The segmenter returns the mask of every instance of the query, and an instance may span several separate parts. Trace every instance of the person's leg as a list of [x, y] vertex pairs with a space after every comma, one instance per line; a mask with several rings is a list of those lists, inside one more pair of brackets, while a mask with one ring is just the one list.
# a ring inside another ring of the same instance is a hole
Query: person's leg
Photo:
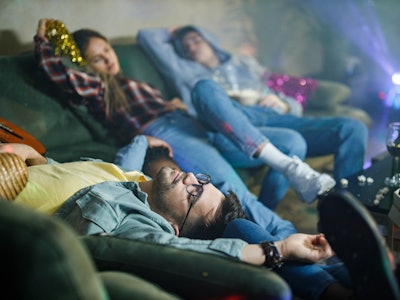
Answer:
[[[331, 177], [326, 174], [321, 174], [313, 170], [306, 164], [296, 157], [292, 158], [284, 154], [269, 141], [255, 125], [261, 118], [265, 126], [269, 126], [266, 121], [271, 117], [277, 118], [281, 116], [276, 113], [268, 112], [266, 108], [246, 106], [240, 105], [229, 98], [224, 90], [217, 84], [211, 80], [200, 80], [193, 89], [192, 94], [192, 102], [197, 111], [199, 120], [211, 130], [221, 133], [251, 158], [257, 156], [268, 165], [279, 172], [283, 173], [289, 181], [291, 186], [297, 193], [304, 202], [310, 203], [316, 199], [316, 197], [334, 186], [335, 182]], [[254, 116], [249, 113], [254, 111]]]
[[357, 120], [344, 117], [325, 117], [321, 118], [313, 117], [305, 117], [299, 118], [289, 115], [285, 115], [278, 118], [270, 118], [269, 122], [271, 126], [284, 126], [287, 128], [295, 130], [303, 136], [307, 144], [307, 157], [314, 157], [324, 155], [333, 154], [335, 158], [334, 161], [334, 178], [338, 180], [345, 178], [362, 170], [367, 146], [368, 130], [365, 124]]
[[[325, 299], [321, 297], [331, 285], [337, 285], [328, 293], [335, 293], [339, 292], [349, 293], [348, 289], [342, 286], [349, 283], [347, 271], [342, 263], [336, 263], [330, 266], [323, 266], [316, 264], [311, 264], [291, 262], [286, 262], [280, 267], [273, 270], [286, 280], [295, 295], [305, 299]], [[248, 220], [242, 219], [235, 219], [228, 224], [223, 235], [224, 238], [239, 238], [251, 244], [256, 244], [265, 241], [274, 241], [279, 240], [256, 224]], [[328, 300], [330, 295], [323, 295], [328, 297]]]
[[[281, 152], [290, 157], [296, 156], [303, 160], [306, 153], [306, 143], [300, 134], [294, 131], [283, 128], [271, 127], [260, 127], [259, 129], [262, 134], [269, 137], [269, 139]], [[263, 179], [259, 196], [258, 195], [259, 200], [269, 208], [274, 210], [286, 193], [289, 187], [289, 182], [282, 173], [270, 167], [268, 171]], [[227, 160], [232, 166], [242, 168], [257, 167], [265, 164], [262, 160], [249, 158], [247, 155], [242, 152], [237, 151], [237, 148], [230, 140], [220, 133], [209, 133], [209, 137], [211, 142]]]
[[312, 157], [328, 154], [334, 154], [334, 178], [339, 181], [342, 178], [346, 178], [362, 170], [365, 158], [368, 136], [368, 129], [365, 124], [357, 120], [349, 118], [319, 118], [315, 124], [320, 132], [325, 133], [317, 136], [314, 130], [309, 130], [309, 126], [300, 126], [298, 130], [303, 136], [307, 142], [308, 146], [308, 152], [307, 156]]
[[239, 190], [234, 186], [228, 182], [216, 186], [224, 193], [228, 191], [233, 191], [237, 195], [240, 200], [248, 220], [253, 222], [259, 225], [267, 232], [276, 239], [283, 239], [287, 237], [291, 234], [298, 232], [291, 222], [283, 219], [274, 212], [258, 201], [254, 194], [248, 192], [243, 195], [243, 191]]

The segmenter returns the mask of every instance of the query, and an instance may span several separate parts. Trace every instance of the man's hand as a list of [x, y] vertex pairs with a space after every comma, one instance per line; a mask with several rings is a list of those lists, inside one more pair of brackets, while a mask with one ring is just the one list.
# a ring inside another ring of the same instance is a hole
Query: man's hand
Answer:
[[283, 110], [286, 114], [289, 110], [289, 106], [276, 95], [274, 94], [268, 94], [261, 98], [261, 99], [258, 103], [259, 106], [265, 106], [273, 108], [279, 108]]
[[[308, 234], [297, 233], [291, 235], [283, 240], [274, 242], [275, 246], [282, 257], [282, 261], [294, 261], [310, 263], [317, 263], [334, 255], [334, 253], [323, 234], [310, 235]], [[246, 244], [242, 250], [242, 261], [256, 265], [262, 265], [265, 261], [265, 254], [260, 244]]]
[[152, 136], [147, 136], [146, 134], [145, 138], [146, 137], [148, 143], [148, 147], [150, 148], [157, 147], [164, 147], [168, 149], [168, 153], [170, 157], [173, 157], [173, 152], [172, 148], [167, 142], [163, 140]]
[[28, 145], [19, 143], [3, 143], [5, 144], [0, 144], [0, 153], [14, 153], [20, 156], [26, 163], [29, 166], [45, 164], [47, 163], [47, 159], [38, 152], [35, 149]]
[[284, 261], [288, 260], [310, 262], [318, 262], [322, 260], [326, 259], [334, 255], [334, 253], [328, 242], [323, 234], [319, 234], [313, 235], [297, 233], [292, 235], [281, 241], [274, 242], [279, 252], [283, 257]]
[[170, 35], [174, 35], [176, 31], [178, 31], [181, 27], [182, 29], [182, 26], [176, 25], [169, 27], [168, 30], [170, 34]]

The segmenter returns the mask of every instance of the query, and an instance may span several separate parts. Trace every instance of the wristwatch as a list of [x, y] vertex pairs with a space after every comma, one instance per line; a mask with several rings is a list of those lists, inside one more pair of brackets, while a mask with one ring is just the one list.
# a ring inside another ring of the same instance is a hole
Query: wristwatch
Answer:
[[261, 242], [260, 245], [262, 248], [264, 252], [265, 256], [265, 261], [263, 265], [269, 268], [272, 268], [279, 267], [283, 264], [282, 257], [276, 247], [274, 243], [275, 242]]

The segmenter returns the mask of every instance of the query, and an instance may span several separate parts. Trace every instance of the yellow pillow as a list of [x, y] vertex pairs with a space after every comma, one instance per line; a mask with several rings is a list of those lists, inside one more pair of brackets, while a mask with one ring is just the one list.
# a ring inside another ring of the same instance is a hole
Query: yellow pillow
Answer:
[[141, 182], [147, 180], [143, 173], [137, 171], [125, 172], [115, 165], [110, 163], [100, 162], [83, 161], [77, 162], [32, 166], [28, 168], [28, 181], [25, 187], [14, 200], [14, 202], [22, 205], [31, 207], [42, 212], [49, 214], [53, 214], [62, 204], [66, 200], [76, 192], [85, 187], [105, 181], [130, 181]]

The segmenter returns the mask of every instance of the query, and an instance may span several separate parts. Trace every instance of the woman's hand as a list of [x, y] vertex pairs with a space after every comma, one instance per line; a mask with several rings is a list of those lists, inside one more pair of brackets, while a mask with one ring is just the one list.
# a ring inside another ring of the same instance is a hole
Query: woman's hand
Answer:
[[29, 166], [45, 164], [47, 163], [47, 159], [29, 145], [17, 143], [3, 143], [5, 144], [0, 144], [0, 153], [13, 153], [19, 155], [26, 163]]
[[188, 111], [187, 107], [180, 98], [175, 97], [169, 101], [167, 101], [167, 107], [171, 110], [180, 109], [186, 111]]
[[275, 109], [277, 108], [283, 110], [283, 112], [287, 113], [289, 110], [289, 106], [276, 95], [274, 94], [268, 94], [264, 96], [263, 96], [259, 102], [258, 103], [259, 106], [263, 106], [270, 107]]
[[37, 31], [37, 35], [42, 37], [46, 37], [46, 25], [48, 21], [53, 20], [51, 19], [40, 19], [38, 25]]
[[173, 152], [172, 148], [167, 142], [163, 140], [152, 136], [147, 136], [146, 134], [145, 138], [146, 137], [148, 143], [148, 147], [150, 148], [157, 147], [164, 147], [168, 149], [168, 153], [170, 157], [173, 157]]

